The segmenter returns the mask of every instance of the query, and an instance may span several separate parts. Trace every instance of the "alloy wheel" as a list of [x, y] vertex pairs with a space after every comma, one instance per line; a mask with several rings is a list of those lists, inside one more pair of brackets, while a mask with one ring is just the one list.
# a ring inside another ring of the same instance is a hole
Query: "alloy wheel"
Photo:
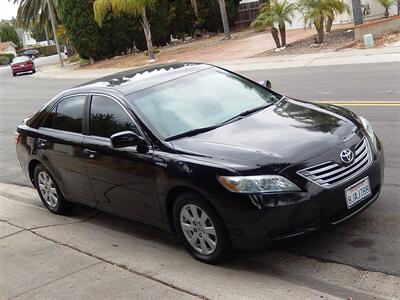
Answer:
[[54, 183], [48, 173], [44, 171], [40, 171], [38, 175], [38, 183], [40, 192], [43, 197], [43, 198], [48, 205], [53, 208], [57, 206], [59, 197]]
[[215, 228], [210, 218], [205, 211], [196, 205], [192, 204], [187, 204], [182, 207], [180, 214], [180, 224], [184, 235], [187, 240], [191, 246], [197, 251], [202, 254], [208, 255], [212, 254], [215, 250], [217, 245], [217, 236]]

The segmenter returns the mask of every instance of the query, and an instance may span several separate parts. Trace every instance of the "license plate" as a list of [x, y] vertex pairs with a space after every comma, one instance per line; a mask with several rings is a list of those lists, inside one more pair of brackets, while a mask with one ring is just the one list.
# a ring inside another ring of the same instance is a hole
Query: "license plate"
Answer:
[[23, 67], [24, 65], [25, 64], [21, 64], [20, 67]]
[[371, 191], [369, 179], [368, 176], [349, 187], [345, 189], [345, 193], [346, 201], [348, 209], [350, 209], [371, 195]]

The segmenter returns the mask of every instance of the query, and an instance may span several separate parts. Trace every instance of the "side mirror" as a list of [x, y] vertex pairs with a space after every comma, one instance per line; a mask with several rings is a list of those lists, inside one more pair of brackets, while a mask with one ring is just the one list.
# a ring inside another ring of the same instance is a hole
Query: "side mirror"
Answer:
[[124, 131], [115, 134], [111, 136], [111, 144], [113, 148], [120, 148], [132, 146], [137, 146], [145, 144], [145, 140], [142, 137], [131, 131]]
[[269, 80], [265, 80], [263, 81], [259, 81], [258, 83], [263, 86], [269, 89], [273, 88], [272, 87], [272, 85], [270, 81]]

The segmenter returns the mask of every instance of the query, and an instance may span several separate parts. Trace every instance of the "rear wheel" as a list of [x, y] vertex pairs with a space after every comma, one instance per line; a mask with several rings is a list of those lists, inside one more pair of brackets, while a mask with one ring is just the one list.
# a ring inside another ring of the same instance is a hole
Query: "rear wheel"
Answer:
[[69, 206], [69, 204], [64, 198], [60, 191], [59, 187], [50, 173], [43, 165], [40, 164], [36, 166], [34, 173], [34, 178], [35, 186], [43, 203], [50, 212], [57, 214], [62, 214], [66, 212]]
[[173, 215], [176, 231], [193, 257], [203, 262], [211, 264], [216, 264], [228, 260], [232, 254], [232, 250], [228, 234], [225, 225], [213, 207], [199, 195], [192, 193], [184, 193], [179, 196], [174, 204]]
[[34, 67], [32, 70], [32, 74], [34, 74], [36, 71]]
[[12, 74], [14, 77], [17, 76], [17, 73], [12, 73]]

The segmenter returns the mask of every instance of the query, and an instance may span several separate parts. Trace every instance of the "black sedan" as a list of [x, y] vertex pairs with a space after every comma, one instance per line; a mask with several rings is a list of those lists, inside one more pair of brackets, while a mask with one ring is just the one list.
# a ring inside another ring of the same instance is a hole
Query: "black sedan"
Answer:
[[28, 49], [30, 50], [26, 50], [22, 52], [22, 55], [25, 56], [32, 58], [30, 59], [34, 59], [36, 58], [40, 56], [38, 55], [40, 55], [38, 50], [34, 49]]
[[63, 92], [55, 97], [38, 112], [18, 126], [17, 153], [23, 170], [37, 190], [45, 206], [52, 212], [58, 214], [64, 213], [72, 202], [79, 202], [120, 216], [145, 222], [177, 234], [195, 258], [208, 263], [217, 263], [230, 257], [234, 249], [243, 250], [263, 247], [274, 241], [310, 233], [321, 228], [341, 223], [363, 210], [377, 199], [383, 182], [384, 157], [381, 143], [367, 120], [343, 108], [290, 99], [235, 73], [211, 65], [190, 63], [163, 65], [115, 74]]

